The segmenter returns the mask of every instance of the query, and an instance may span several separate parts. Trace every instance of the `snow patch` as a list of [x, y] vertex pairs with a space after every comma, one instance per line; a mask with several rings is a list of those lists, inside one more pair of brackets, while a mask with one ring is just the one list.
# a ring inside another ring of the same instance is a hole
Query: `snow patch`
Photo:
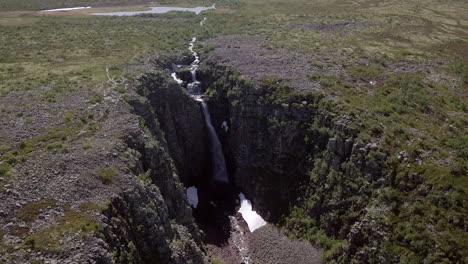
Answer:
[[187, 194], [187, 198], [189, 203], [193, 208], [197, 208], [198, 204], [198, 191], [196, 187], [194, 186], [187, 188], [186, 192]]
[[246, 221], [249, 228], [250, 232], [254, 232], [257, 229], [267, 224], [262, 218], [262, 217], [252, 210], [252, 205], [250, 201], [246, 199], [244, 194], [240, 192], [239, 197], [241, 201], [241, 207], [238, 212], [242, 215], [243, 219]]
[[52, 12], [69, 11], [83, 9], [89, 9], [93, 7], [89, 6], [86, 6], [88, 7], [80, 7], [66, 8], [54, 9], [46, 10], [41, 11], [43, 12]]

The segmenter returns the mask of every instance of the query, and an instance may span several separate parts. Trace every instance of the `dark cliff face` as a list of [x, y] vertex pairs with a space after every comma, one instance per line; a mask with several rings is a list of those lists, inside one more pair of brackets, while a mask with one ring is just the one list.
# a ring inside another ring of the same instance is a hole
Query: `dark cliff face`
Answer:
[[151, 111], [154, 116], [148, 115], [148, 113], [141, 113], [150, 129], [158, 125], [163, 134], [161, 135], [167, 143], [167, 148], [171, 157], [174, 161], [176, 168], [179, 172], [181, 180], [185, 185], [189, 186], [207, 176], [207, 171], [209, 159], [209, 152], [207, 148], [207, 139], [204, 120], [199, 104], [194, 100], [178, 85], [174, 82], [167, 81], [167, 75], [158, 75], [156, 74], [143, 77], [142, 82], [137, 91], [140, 95], [147, 99], [146, 111]]
[[188, 95], [183, 92], [182, 88], [169, 80], [161, 73], [143, 75], [135, 86], [134, 92], [128, 95], [127, 101], [133, 108], [134, 113], [140, 117], [140, 129], [132, 134], [124, 135], [129, 150], [139, 161], [132, 169], [132, 173], [139, 176], [141, 185], [132, 187], [112, 200], [105, 214], [106, 218], [103, 232], [117, 262], [126, 263], [207, 263], [208, 259], [201, 240], [200, 232], [194, 221], [191, 210], [186, 200], [185, 190], [181, 181], [190, 184], [204, 175], [205, 151], [203, 117], [197, 104], [190, 99]]
[[[208, 102], [213, 118], [214, 125], [223, 143], [228, 163], [231, 179], [240, 190], [244, 192], [253, 203], [254, 208], [270, 221], [283, 225], [294, 234], [301, 236], [300, 232], [310, 229], [309, 225], [304, 226], [300, 219], [309, 219], [328, 236], [341, 241], [348, 239], [348, 247], [334, 258], [346, 261], [357, 255], [362, 246], [376, 245], [381, 241], [386, 228], [371, 219], [367, 214], [373, 206], [370, 198], [376, 190], [389, 184], [391, 179], [382, 175], [386, 155], [377, 151], [377, 144], [366, 144], [356, 140], [357, 131], [350, 129], [351, 117], [337, 118], [318, 94], [293, 92], [279, 80], [267, 79], [255, 85], [243, 78], [230, 68], [207, 61], [200, 70], [200, 76], [207, 90]], [[303, 216], [297, 216], [296, 207], [306, 208]], [[385, 208], [375, 208], [371, 211], [385, 212]], [[222, 127], [223, 121], [230, 127], [227, 131]], [[367, 256], [368, 252], [359, 254]]]
[[[269, 221], [276, 221], [292, 201], [297, 198], [297, 189], [304, 183], [307, 161], [304, 153], [312, 151], [308, 145], [304, 144], [304, 138], [306, 134], [305, 124], [311, 121], [311, 117], [306, 108], [300, 109], [290, 109], [281, 105], [272, 105], [259, 103], [265, 91], [244, 85], [240, 98], [223, 94], [211, 97], [208, 102], [213, 118], [213, 123], [224, 146], [232, 182], [244, 192], [252, 201], [256, 209], [260, 211]], [[221, 92], [223, 88], [216, 86], [221, 83], [214, 82], [211, 88]]]

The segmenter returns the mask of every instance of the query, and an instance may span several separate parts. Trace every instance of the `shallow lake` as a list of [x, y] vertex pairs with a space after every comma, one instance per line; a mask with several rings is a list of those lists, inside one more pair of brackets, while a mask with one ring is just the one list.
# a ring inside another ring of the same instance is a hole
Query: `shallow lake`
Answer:
[[145, 11], [114, 12], [102, 13], [93, 13], [93, 15], [114, 16], [130, 16], [142, 14], [161, 14], [173, 11], [192, 12], [196, 13], [197, 15], [206, 10], [215, 9], [215, 4], [211, 5], [213, 6], [207, 7], [196, 7], [192, 8], [176, 7], [150, 7], [151, 10]]

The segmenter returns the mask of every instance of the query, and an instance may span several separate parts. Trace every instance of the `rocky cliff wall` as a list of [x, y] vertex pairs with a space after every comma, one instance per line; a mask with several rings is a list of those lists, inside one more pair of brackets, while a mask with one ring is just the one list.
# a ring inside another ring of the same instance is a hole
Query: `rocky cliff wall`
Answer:
[[[370, 221], [366, 213], [372, 208], [376, 211], [385, 211], [385, 208], [374, 208], [371, 198], [375, 191], [389, 183], [389, 179], [383, 176], [383, 169], [387, 154], [379, 151], [377, 143], [365, 143], [356, 139], [357, 131], [351, 128], [352, 117], [338, 117], [334, 115], [330, 105], [317, 94], [297, 92], [290, 89], [282, 80], [271, 77], [254, 84], [247, 80], [231, 68], [207, 61], [200, 70], [200, 77], [203, 81], [209, 98], [208, 102], [213, 118], [214, 125], [224, 145], [232, 180], [252, 201], [255, 209], [270, 221], [280, 224], [298, 236], [304, 236], [303, 232], [313, 231], [317, 233], [322, 232], [337, 241], [349, 240], [348, 246], [335, 258], [348, 259], [354, 258], [362, 246], [379, 243], [382, 239], [385, 229], [379, 225], [378, 232], [362, 234], [362, 230], [376, 230], [376, 221]], [[223, 121], [227, 123], [229, 129], [222, 128]], [[300, 222], [309, 218], [311, 223]], [[334, 245], [321, 245], [329, 248]]]
[[113, 199], [105, 213], [106, 218], [103, 232], [114, 254], [114, 260], [119, 263], [207, 263], [208, 259], [201, 240], [200, 232], [194, 221], [191, 210], [186, 200], [185, 189], [181, 181], [190, 184], [203, 176], [207, 156], [205, 146], [203, 119], [199, 106], [175, 83], [170, 80], [166, 72], [158, 72], [144, 74], [134, 85], [126, 100], [132, 107], [135, 114], [140, 117], [140, 129], [123, 136], [130, 152], [139, 160], [132, 169], [132, 173], [139, 176], [141, 184], [125, 192]]

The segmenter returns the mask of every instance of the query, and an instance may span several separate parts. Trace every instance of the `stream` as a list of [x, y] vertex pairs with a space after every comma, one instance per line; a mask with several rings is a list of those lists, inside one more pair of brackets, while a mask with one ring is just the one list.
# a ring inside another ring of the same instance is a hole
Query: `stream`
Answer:
[[[203, 92], [201, 88], [201, 84], [197, 77], [197, 70], [200, 64], [200, 58], [198, 54], [195, 50], [195, 45], [197, 38], [193, 37], [190, 42], [188, 48], [195, 60], [189, 65], [191, 74], [191, 80], [187, 85], [187, 90], [193, 99], [199, 102], [204, 118], [209, 138], [211, 161], [211, 176], [208, 182], [200, 183], [196, 186], [187, 187], [187, 198], [194, 211], [194, 215], [198, 225], [203, 231], [205, 235], [205, 242], [208, 246], [215, 257], [222, 259], [227, 263], [237, 263], [252, 264], [252, 259], [249, 255], [248, 238], [247, 234], [267, 224], [252, 208], [251, 202], [245, 198], [244, 194], [240, 193], [236, 188], [229, 180], [223, 149], [220, 141], [212, 122], [208, 106], [202, 97]], [[175, 81], [181, 85], [184, 83], [175, 72], [171, 75]], [[205, 16], [200, 22], [200, 26], [204, 26], [207, 20]], [[220, 126], [227, 132], [226, 121]]]

